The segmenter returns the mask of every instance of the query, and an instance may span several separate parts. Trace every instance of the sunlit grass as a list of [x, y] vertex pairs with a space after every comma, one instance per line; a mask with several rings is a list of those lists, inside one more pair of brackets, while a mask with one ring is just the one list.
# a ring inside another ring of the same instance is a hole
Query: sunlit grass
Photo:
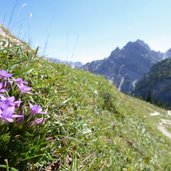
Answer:
[[[102, 77], [95, 76], [87, 72], [72, 69], [64, 65], [53, 64], [36, 56], [36, 51], [27, 48], [14, 46], [11, 48], [7, 48], [0, 51], [0, 69], [5, 69], [14, 74], [15, 77], [21, 77], [28, 81], [33, 90], [34, 95], [32, 100], [41, 105], [43, 109], [48, 109], [48, 116], [46, 126], [48, 128], [46, 136], [47, 147], [40, 150], [44, 155], [43, 157], [37, 156], [33, 153], [31, 157], [18, 161], [14, 168], [21, 170], [22, 163], [27, 160], [28, 162], [25, 166], [28, 170], [42, 170], [46, 168], [53, 168], [57, 170], [112, 170], [169, 170], [171, 165], [170, 152], [170, 142], [158, 131], [156, 127], [160, 118], [153, 117], [149, 117], [149, 114], [154, 111], [164, 112], [166, 111], [137, 99], [122, 94], [111, 84]], [[11, 156], [9, 156], [10, 160], [8, 161], [10, 166], [14, 166]], [[18, 151], [18, 154], [23, 153], [23, 151]], [[28, 148], [23, 150], [29, 151]]]

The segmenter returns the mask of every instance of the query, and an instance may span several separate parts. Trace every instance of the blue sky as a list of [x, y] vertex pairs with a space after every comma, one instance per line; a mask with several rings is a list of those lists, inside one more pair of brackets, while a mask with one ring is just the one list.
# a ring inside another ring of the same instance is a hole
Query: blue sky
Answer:
[[[138, 39], [142, 39], [149, 44], [151, 48], [156, 50], [165, 51], [171, 47], [171, 26], [170, 22], [171, 10], [171, 0], [6, 0], [0, 2], [0, 22], [4, 24], [13, 33], [20, 38], [30, 42], [32, 47], [40, 46], [40, 54], [43, 55], [45, 49], [45, 55], [58, 58], [64, 60], [80, 61], [85, 62], [103, 58], [109, 56], [111, 51], [118, 46], [121, 48], [129, 41], [134, 41]], [[48, 42], [46, 47], [46, 42]]]

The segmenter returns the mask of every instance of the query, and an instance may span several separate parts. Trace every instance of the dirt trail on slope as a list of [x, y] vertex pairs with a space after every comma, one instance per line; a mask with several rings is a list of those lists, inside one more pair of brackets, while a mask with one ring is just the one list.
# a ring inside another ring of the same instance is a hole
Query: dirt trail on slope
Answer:
[[158, 129], [162, 134], [166, 136], [171, 140], [171, 133], [168, 131], [166, 129], [163, 125], [160, 125], [157, 127]]
[[[170, 120], [166, 119], [162, 119], [161, 117], [160, 122], [157, 127], [158, 130], [164, 135], [171, 140], [171, 132], [168, 131], [165, 127], [165, 125], [171, 125], [171, 120], [169, 119]], [[150, 116], [152, 116], [152, 117], [160, 115], [161, 113], [155, 111], [151, 113], [150, 112]], [[171, 111], [167, 111], [167, 115], [170, 116], [171, 116]]]

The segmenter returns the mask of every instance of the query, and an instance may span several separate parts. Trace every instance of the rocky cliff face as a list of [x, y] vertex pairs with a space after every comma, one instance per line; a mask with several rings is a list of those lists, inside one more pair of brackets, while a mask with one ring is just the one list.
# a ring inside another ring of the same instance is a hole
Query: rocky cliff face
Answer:
[[151, 50], [149, 46], [141, 40], [138, 40], [134, 42], [128, 42], [122, 49], [116, 48], [107, 59], [102, 60], [94, 61], [83, 66], [83, 69], [87, 70], [93, 73], [102, 75], [113, 83], [121, 91], [128, 94], [134, 89], [136, 82], [144, 76], [144, 74], [148, 72], [153, 65], [162, 59], [163, 55], [162, 53]]
[[137, 84], [135, 89], [132, 94], [141, 98], [145, 100], [149, 101], [153, 103], [160, 104], [167, 106], [171, 106], [171, 59], [166, 59], [158, 63], [151, 68], [150, 72], [145, 75]]

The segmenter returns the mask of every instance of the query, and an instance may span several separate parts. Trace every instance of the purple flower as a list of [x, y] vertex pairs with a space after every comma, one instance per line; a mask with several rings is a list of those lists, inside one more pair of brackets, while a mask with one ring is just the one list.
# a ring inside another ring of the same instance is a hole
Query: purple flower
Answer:
[[35, 119], [34, 121], [32, 121], [31, 125], [40, 125], [42, 122], [43, 124], [44, 118], [39, 118]]
[[0, 99], [1, 97], [0, 102], [0, 109], [2, 109], [2, 110], [8, 107], [9, 106], [14, 106], [14, 100], [15, 100], [14, 96], [10, 97], [5, 97], [2, 95], [0, 95]]
[[19, 99], [18, 101], [14, 101], [15, 99], [15, 97], [14, 96], [10, 97], [5, 97], [2, 95], [0, 95], [1, 100], [0, 101], [0, 108], [3, 108], [3, 105], [9, 106], [13, 106], [17, 108], [19, 107], [22, 101]]
[[24, 116], [22, 115], [18, 115], [14, 114], [15, 112], [15, 107], [13, 106], [9, 106], [5, 108], [3, 109], [4, 110], [0, 109], [0, 118], [3, 120], [5, 120], [9, 122], [13, 122], [13, 118], [20, 118]]
[[1, 119], [9, 122], [13, 122], [13, 118], [20, 118], [24, 116], [22, 115], [16, 115], [15, 112], [16, 106], [20, 106], [18, 105], [22, 102], [20, 101], [13, 101], [16, 99], [12, 96], [13, 97], [5, 97], [1, 95], [0, 96], [0, 117]]
[[0, 118], [3, 120], [5, 120], [9, 122], [13, 122], [13, 119], [12, 115], [15, 111], [15, 109], [12, 105], [11, 107], [7, 107], [2, 110], [0, 110]]
[[22, 78], [19, 78], [15, 79], [14, 77], [14, 80], [18, 86], [20, 86], [24, 84], [29, 84], [26, 82], [24, 82]]
[[46, 112], [42, 112], [42, 108], [41, 107], [37, 105], [33, 105], [30, 103], [29, 102], [30, 112], [32, 115], [39, 114], [46, 114]]
[[22, 102], [20, 99], [19, 100], [14, 102], [15, 107], [18, 108], [19, 108], [19, 107]]
[[26, 94], [24, 93], [33, 94], [29, 91], [32, 89], [24, 84], [29, 84], [26, 82], [24, 82], [22, 78], [20, 78], [14, 79], [16, 78], [13, 79], [16, 84], [21, 92], [21, 93]]
[[21, 93], [26, 94], [24, 93], [33, 94], [30, 92], [31, 88], [30, 87], [23, 85], [25, 84], [22, 84], [18, 85], [20, 84], [17, 85], [19, 89], [21, 92]]
[[4, 88], [4, 83], [1, 82], [0, 85], [0, 93], [6, 92], [6, 90]]
[[0, 78], [3, 79], [7, 78], [12, 77], [12, 74], [9, 73], [5, 70], [1, 70], [0, 73]]

